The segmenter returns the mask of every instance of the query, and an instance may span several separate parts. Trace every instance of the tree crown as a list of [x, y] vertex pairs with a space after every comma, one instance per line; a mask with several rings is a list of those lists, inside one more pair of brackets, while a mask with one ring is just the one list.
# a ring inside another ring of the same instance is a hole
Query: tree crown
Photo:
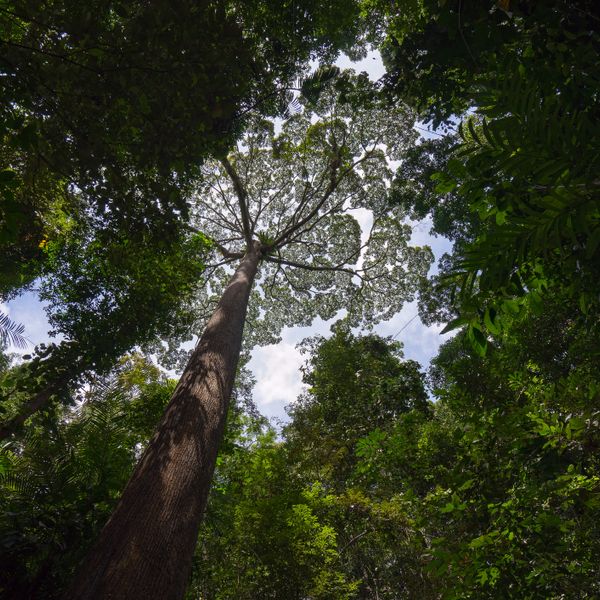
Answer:
[[[301, 110], [284, 121], [277, 136], [274, 123], [256, 117], [244, 138], [227, 157], [205, 163], [192, 217], [195, 226], [212, 240], [215, 260], [206, 270], [207, 287], [197, 302], [204, 308], [198, 314], [209, 315], [230, 275], [230, 266], [253, 247], [262, 254], [256, 286], [252, 294], [249, 312], [250, 329], [249, 344], [274, 341], [283, 325], [308, 325], [316, 316], [329, 319], [345, 308], [351, 325], [369, 325], [392, 316], [413, 296], [433, 257], [429, 248], [410, 247], [410, 227], [403, 222], [403, 212], [389, 207], [387, 195], [392, 175], [390, 160], [398, 160], [414, 140], [413, 115], [405, 106], [390, 106], [376, 96], [366, 76], [346, 72], [327, 85], [315, 102], [302, 101]], [[360, 220], [370, 226], [361, 228]]]

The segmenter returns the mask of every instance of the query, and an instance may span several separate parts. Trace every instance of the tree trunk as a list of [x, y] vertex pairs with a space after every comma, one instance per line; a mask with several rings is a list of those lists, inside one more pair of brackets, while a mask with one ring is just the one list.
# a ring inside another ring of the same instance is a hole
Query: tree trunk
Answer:
[[[89, 368], [83, 358], [79, 345], [71, 341], [64, 341], [53, 349], [51, 353], [20, 366], [18, 369], [25, 369], [25, 373], [18, 373], [17, 377], [18, 385], [9, 393], [17, 395], [22, 392], [28, 393], [29, 397], [20, 407], [18, 413], [8, 420], [0, 423], [0, 442], [18, 432], [27, 419], [39, 411], [45, 410], [56, 403], [65, 400], [60, 397], [66, 395], [67, 388], [75, 387], [79, 380], [79, 376]], [[47, 380], [47, 374], [53, 370], [58, 371], [47, 381], [41, 389], [29, 389], [37, 379]]]
[[0, 425], [0, 441], [9, 437], [33, 414], [47, 405], [50, 399], [55, 394], [54, 389], [49, 387], [37, 393], [21, 407], [20, 412], [11, 419]]
[[113, 514], [102, 531], [98, 540], [77, 572], [73, 583], [66, 596], [70, 600], [175, 600], [183, 597], [188, 583], [199, 527], [206, 505], [219, 447], [223, 434], [226, 415], [238, 361], [249, 295], [260, 258], [260, 246], [256, 242], [243, 258], [210, 320], [182, 376], [155, 434], [133, 473]]

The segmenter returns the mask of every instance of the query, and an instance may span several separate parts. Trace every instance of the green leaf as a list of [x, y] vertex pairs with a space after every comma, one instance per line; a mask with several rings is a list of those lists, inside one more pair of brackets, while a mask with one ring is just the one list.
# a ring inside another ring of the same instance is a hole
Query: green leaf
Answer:
[[439, 334], [444, 334], [449, 332], [462, 326], [470, 323], [470, 318], [462, 317], [458, 317], [447, 324], [442, 330]]
[[452, 502], [448, 502], [445, 506], [440, 509], [440, 512], [443, 513], [449, 513], [454, 511], [455, 510], [455, 506]]
[[493, 307], [489, 307], [485, 309], [484, 318], [484, 323], [487, 329], [493, 334], [499, 334], [501, 331], [501, 327], [499, 318], [496, 311]]
[[460, 491], [464, 491], [472, 488], [475, 482], [475, 479], [470, 479], [466, 481], [458, 488], [459, 490]]
[[480, 326], [477, 322], [472, 321], [469, 326], [467, 332], [467, 337], [470, 342], [472, 347], [479, 356], [485, 356], [487, 351], [487, 340]]

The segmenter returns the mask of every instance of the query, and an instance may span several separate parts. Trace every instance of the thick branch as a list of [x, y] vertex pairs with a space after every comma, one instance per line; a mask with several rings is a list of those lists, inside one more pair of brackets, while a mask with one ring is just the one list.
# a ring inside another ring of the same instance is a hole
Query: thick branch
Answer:
[[250, 225], [250, 219], [247, 202], [247, 194], [239, 177], [229, 160], [225, 157], [220, 160], [230, 178], [232, 181], [239, 203], [241, 214], [244, 237], [249, 250], [252, 246], [252, 233]]
[[286, 239], [305, 224], [311, 220], [316, 215], [327, 200], [335, 191], [340, 180], [335, 178], [335, 170], [334, 170], [329, 184], [323, 196], [318, 204], [309, 212], [307, 216], [292, 225], [282, 232], [282, 234], [277, 238], [273, 244], [273, 248], [277, 248], [281, 246]]
[[370, 158], [375, 148], [371, 152], [366, 154], [344, 170], [338, 178], [337, 175], [340, 163], [339, 155], [330, 162], [330, 180], [323, 196], [314, 208], [303, 218], [291, 225], [280, 234], [273, 244], [272, 248], [279, 248], [290, 236], [316, 216], [324, 204], [335, 191], [342, 180], [347, 174], [351, 172], [361, 163]]
[[208, 238], [213, 245], [217, 248], [222, 255], [224, 259], [229, 260], [234, 259], [238, 259], [243, 257], [245, 253], [237, 252], [233, 252], [229, 250], [224, 246], [217, 240], [207, 235], [191, 225], [187, 225], [186, 229], [195, 233], [201, 234]]
[[234, 209], [234, 208], [230, 203], [228, 199], [228, 194], [223, 188], [219, 179], [218, 178], [215, 184], [211, 184], [211, 188], [217, 191], [222, 200], [229, 212], [232, 216], [234, 220], [239, 231], [243, 233], [243, 226], [239, 219], [239, 215]]
[[297, 241], [301, 240], [303, 236], [307, 234], [316, 226], [323, 220], [329, 216], [338, 212], [340, 208], [342, 208], [348, 198], [343, 198], [328, 210], [317, 217], [313, 222], [308, 224], [306, 228], [295, 231], [295, 235], [291, 238], [287, 240], [286, 244], [292, 243], [296, 243]]

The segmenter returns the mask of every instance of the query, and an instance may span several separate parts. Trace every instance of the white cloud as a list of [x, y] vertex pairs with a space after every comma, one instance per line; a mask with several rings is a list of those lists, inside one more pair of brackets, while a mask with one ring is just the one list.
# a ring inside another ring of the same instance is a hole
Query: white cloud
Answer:
[[278, 344], [255, 348], [253, 352], [249, 367], [253, 372], [257, 381], [254, 391], [254, 395], [258, 408], [263, 415], [270, 417], [285, 418], [284, 407], [294, 401], [302, 391], [302, 385], [300, 367], [304, 363], [304, 358], [296, 348], [294, 344], [285, 341]]

